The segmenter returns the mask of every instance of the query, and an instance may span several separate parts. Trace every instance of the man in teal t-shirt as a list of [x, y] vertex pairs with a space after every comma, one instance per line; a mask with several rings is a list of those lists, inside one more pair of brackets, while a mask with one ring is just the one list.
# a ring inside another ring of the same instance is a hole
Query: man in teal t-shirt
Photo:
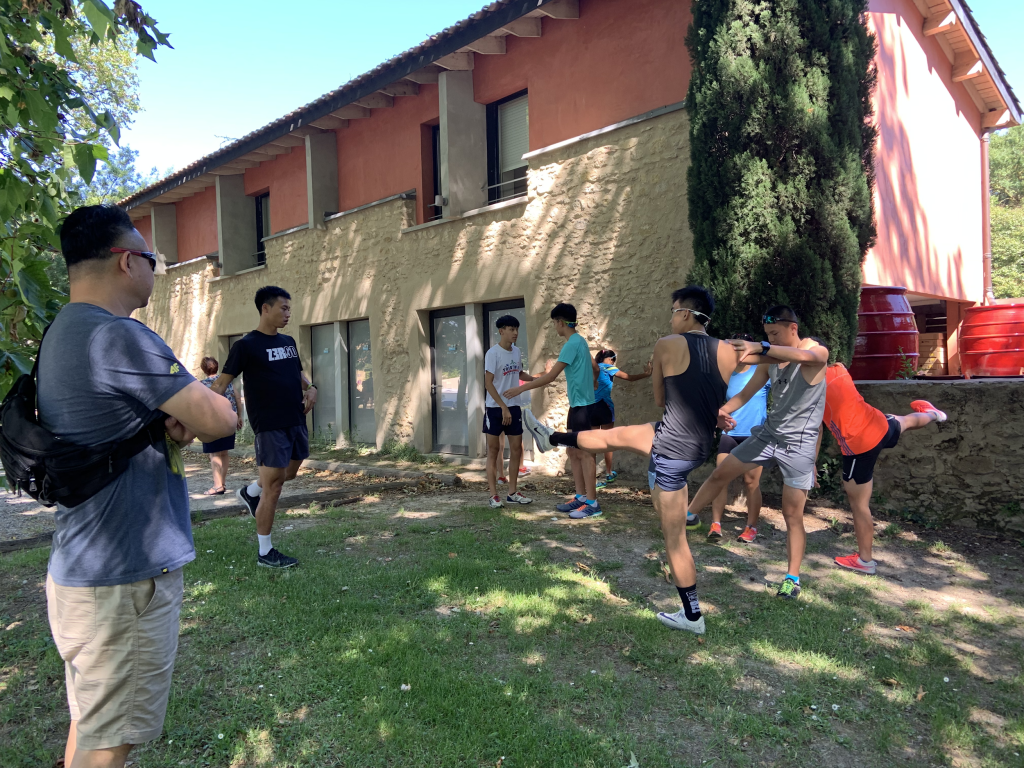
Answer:
[[[556, 331], [565, 341], [557, 361], [549, 371], [529, 382], [502, 393], [505, 398], [515, 397], [525, 391], [549, 385], [564, 369], [570, 406], [567, 421], [567, 432], [578, 432], [592, 429], [592, 410], [595, 403], [595, 385], [598, 368], [591, 355], [587, 343], [576, 330], [577, 312], [572, 304], [560, 303], [550, 313]], [[568, 512], [572, 518], [577, 519], [601, 515], [601, 510], [597, 501], [596, 478], [596, 458], [594, 454], [569, 447], [568, 452], [576, 489], [576, 496], [567, 503], [558, 505], [556, 509], [561, 512]], [[528, 420], [533, 416], [527, 410], [523, 417]]]

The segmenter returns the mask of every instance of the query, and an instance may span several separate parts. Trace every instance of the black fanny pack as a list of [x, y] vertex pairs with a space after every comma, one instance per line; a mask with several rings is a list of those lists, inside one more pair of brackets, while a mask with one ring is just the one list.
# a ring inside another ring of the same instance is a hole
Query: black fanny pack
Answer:
[[124, 440], [93, 446], [83, 446], [60, 439], [39, 424], [36, 406], [36, 377], [39, 355], [31, 373], [19, 377], [0, 406], [0, 456], [9, 486], [23, 491], [47, 507], [58, 503], [71, 508], [89, 499], [126, 471], [132, 458], [151, 445], [157, 445], [165, 439], [164, 415], [158, 416], [132, 436]]

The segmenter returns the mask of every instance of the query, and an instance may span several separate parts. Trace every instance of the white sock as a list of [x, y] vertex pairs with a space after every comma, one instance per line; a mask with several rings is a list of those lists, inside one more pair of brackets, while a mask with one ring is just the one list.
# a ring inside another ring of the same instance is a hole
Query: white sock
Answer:
[[259, 556], [266, 556], [272, 548], [271, 535], [261, 535], [257, 534], [259, 545]]
[[866, 561], [861, 558], [858, 553], [858, 564], [862, 566], [867, 566], [868, 564], [869, 566], [872, 561]]
[[256, 497], [260, 496], [262, 490], [257, 481], [252, 483], [248, 486], [246, 490], [247, 494], [251, 497]]

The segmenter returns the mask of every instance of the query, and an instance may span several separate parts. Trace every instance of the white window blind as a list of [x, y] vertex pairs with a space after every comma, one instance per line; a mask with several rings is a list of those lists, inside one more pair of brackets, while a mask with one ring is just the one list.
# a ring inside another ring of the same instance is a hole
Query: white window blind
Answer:
[[508, 171], [525, 166], [526, 162], [522, 160], [522, 156], [529, 151], [528, 122], [528, 96], [522, 97], [498, 106], [498, 141], [500, 172], [503, 174]]

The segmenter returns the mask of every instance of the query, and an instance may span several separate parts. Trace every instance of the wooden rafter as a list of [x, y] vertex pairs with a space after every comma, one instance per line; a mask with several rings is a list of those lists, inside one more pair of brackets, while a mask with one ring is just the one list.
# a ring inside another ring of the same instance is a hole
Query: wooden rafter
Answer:
[[955, 12], [951, 9], [947, 11], [941, 11], [925, 19], [923, 27], [923, 34], [926, 36], [932, 36], [940, 33], [949, 31], [959, 23]]
[[562, 19], [579, 19], [579, 4], [578, 0], [554, 0], [536, 9], [542, 14], [551, 18]]
[[447, 70], [460, 71], [472, 70], [474, 66], [473, 52], [456, 52], [440, 58], [434, 63]]
[[381, 89], [381, 92], [391, 96], [414, 96], [419, 94], [419, 86], [416, 82], [412, 82], [408, 80], [400, 80]]
[[506, 53], [506, 46], [505, 37], [501, 36], [486, 36], [474, 41], [465, 46], [466, 50], [486, 55], [502, 55]]
[[541, 37], [542, 31], [541, 19], [533, 17], [523, 17], [514, 20], [503, 26], [500, 30], [517, 37]]
[[387, 94], [379, 92], [374, 92], [352, 103], [363, 107], [372, 109], [381, 108], [392, 108], [394, 105], [394, 98]]
[[439, 73], [446, 70], [434, 65], [428, 65], [428, 66], [407, 75], [406, 79], [418, 84], [437, 84]]

